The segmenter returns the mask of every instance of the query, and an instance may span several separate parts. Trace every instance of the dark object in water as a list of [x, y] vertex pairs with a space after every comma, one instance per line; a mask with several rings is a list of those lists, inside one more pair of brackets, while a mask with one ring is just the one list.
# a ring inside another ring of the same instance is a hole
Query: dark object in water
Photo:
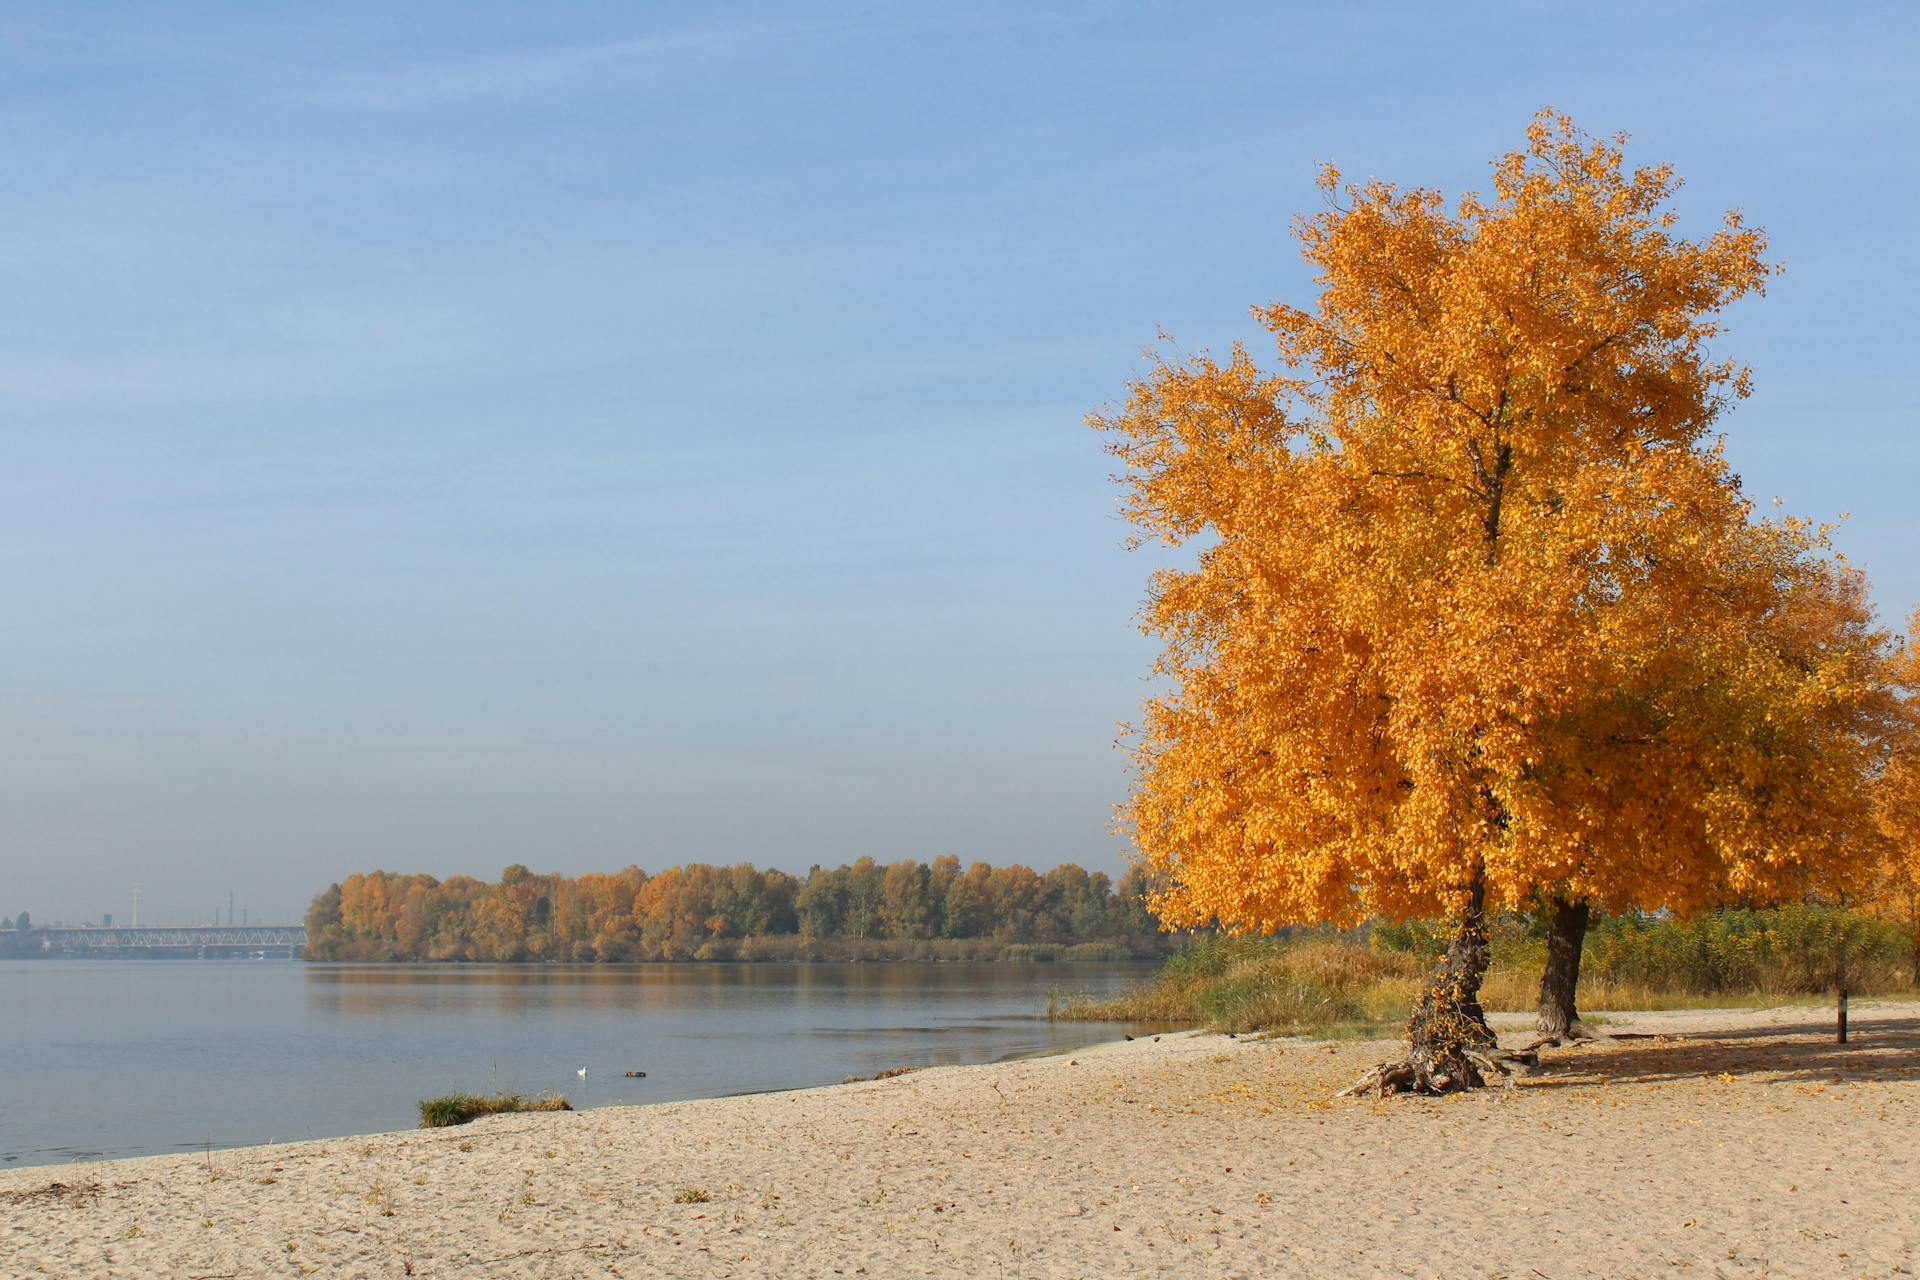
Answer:
[[647, 1074], [645, 1071], [627, 1071], [624, 1078], [645, 1078]]
[[1135, 1040], [1134, 1035], [1123, 1033], [1125, 1041], [1131, 1042]]

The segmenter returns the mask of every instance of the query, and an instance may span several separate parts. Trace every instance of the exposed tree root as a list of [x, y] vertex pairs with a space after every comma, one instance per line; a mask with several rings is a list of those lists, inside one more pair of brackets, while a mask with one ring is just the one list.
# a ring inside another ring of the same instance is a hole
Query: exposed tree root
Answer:
[[1417, 1052], [1399, 1060], [1379, 1064], [1364, 1074], [1351, 1086], [1337, 1093], [1335, 1097], [1353, 1097], [1371, 1094], [1381, 1097], [1401, 1093], [1440, 1095], [1499, 1084], [1510, 1085], [1514, 1077], [1529, 1073], [1539, 1062], [1534, 1049], [1463, 1048], [1447, 1055]]
[[1541, 1035], [1516, 1048], [1503, 1049], [1491, 1044], [1457, 1047], [1455, 1059], [1447, 1060], [1444, 1055], [1411, 1053], [1405, 1058], [1380, 1064], [1367, 1071], [1353, 1085], [1334, 1096], [1343, 1097], [1405, 1093], [1442, 1094], [1491, 1085], [1511, 1086], [1515, 1077], [1529, 1074], [1539, 1066], [1539, 1052], [1543, 1049], [1614, 1038], [1656, 1038], [1642, 1033], [1621, 1033], [1618, 1037], [1603, 1036], [1575, 1023], [1574, 1033], [1564, 1037]]
[[1501, 1050], [1477, 999], [1490, 956], [1484, 925], [1481, 882], [1476, 880], [1448, 951], [1423, 987], [1408, 1023], [1409, 1054], [1403, 1059], [1379, 1064], [1336, 1097], [1348, 1097], [1374, 1093], [1381, 1096], [1398, 1093], [1446, 1094], [1484, 1087], [1494, 1083], [1510, 1084], [1514, 1076], [1536, 1066], [1538, 1043], [1519, 1050]]
[[1610, 1038], [1592, 1030], [1583, 1023], [1576, 1020], [1561, 1034], [1541, 1034], [1524, 1046], [1521, 1052], [1536, 1051], [1541, 1048], [1558, 1047], [1584, 1041], [1597, 1042], [1606, 1038]]

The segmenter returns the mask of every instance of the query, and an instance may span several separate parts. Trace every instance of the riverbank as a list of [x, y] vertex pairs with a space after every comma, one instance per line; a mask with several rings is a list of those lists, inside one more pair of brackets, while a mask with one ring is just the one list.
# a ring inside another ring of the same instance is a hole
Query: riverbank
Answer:
[[550, 1115], [494, 1117], [459, 1128], [0, 1172], [0, 1274], [125, 1277], [386, 1276], [454, 1277], [1215, 1275], [1626, 1276], [1657, 1274], [1883, 1276], [1916, 1266], [1920, 1235], [1910, 1200], [1920, 1139], [1920, 1021], [1911, 1005], [1858, 1005], [1852, 1045], [1833, 1045], [1828, 1012], [1808, 1009], [1613, 1015], [1605, 1030], [1649, 1035], [1549, 1053], [1545, 1071], [1514, 1089], [1443, 1100], [1331, 1101], [1329, 1096], [1392, 1047], [1381, 1043], [1267, 1042], [1194, 1034], [1147, 1037], [1046, 1059], [920, 1071], [886, 1080], [794, 1092]]
[[[1829, 908], [1794, 904], [1766, 910], [1728, 909], [1681, 921], [1633, 915], [1597, 918], [1588, 932], [1581, 963], [1578, 1008], [1587, 1014], [1650, 1010], [1766, 1008], [1781, 1004], [1831, 1002], [1835, 973], [1844, 973], [1854, 996], [1919, 1000], [1913, 935], [1897, 923]], [[1319, 930], [1278, 937], [1216, 935], [1197, 939], [1168, 958], [1151, 981], [1115, 997], [1070, 999], [1054, 1011], [1063, 1018], [1113, 1022], [1170, 1022], [1224, 1031], [1277, 1030], [1290, 1035], [1374, 1038], [1405, 1026], [1411, 1006], [1447, 940], [1431, 921], [1376, 925], [1365, 935]], [[1490, 960], [1478, 997], [1486, 1009], [1529, 1013], [1538, 1007], [1546, 954], [1546, 938], [1524, 917], [1504, 917], [1491, 927]]]

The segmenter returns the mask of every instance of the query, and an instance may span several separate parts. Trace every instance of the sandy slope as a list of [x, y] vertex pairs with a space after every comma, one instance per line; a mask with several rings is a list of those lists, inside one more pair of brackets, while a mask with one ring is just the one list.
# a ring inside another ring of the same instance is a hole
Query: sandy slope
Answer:
[[[734, 1099], [487, 1120], [461, 1128], [0, 1173], [0, 1275], [223, 1277], [288, 1276], [1268, 1276], [1890, 1276], [1920, 1271], [1920, 1007], [1856, 1007], [1856, 1044], [1834, 1047], [1823, 1010], [1636, 1016], [1607, 1027], [1673, 1034], [1554, 1053], [1546, 1072], [1512, 1091], [1445, 1100], [1329, 1101], [1384, 1045], [1260, 1044], [1192, 1034], [1104, 1046], [1067, 1058], [921, 1072], [881, 1082]], [[707, 1193], [706, 1203], [675, 1203], [683, 1187]]]

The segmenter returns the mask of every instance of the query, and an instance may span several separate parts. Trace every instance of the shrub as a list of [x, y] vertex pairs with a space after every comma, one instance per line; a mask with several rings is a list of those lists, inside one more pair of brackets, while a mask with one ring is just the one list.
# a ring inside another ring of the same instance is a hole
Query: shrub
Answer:
[[453, 1094], [420, 1101], [421, 1128], [447, 1127], [464, 1124], [486, 1115], [504, 1113], [572, 1111], [569, 1103], [565, 1097], [550, 1097], [531, 1100], [519, 1094], [488, 1095]]
[[1125, 961], [1133, 958], [1133, 950], [1124, 942], [1087, 942], [1068, 946], [1059, 956], [1066, 961]]
[[1583, 960], [1583, 980], [1677, 990], [1703, 995], [1737, 992], [1763, 995], [1808, 994], [1831, 990], [1843, 979], [1851, 989], [1869, 993], [1904, 987], [1904, 938], [1897, 925], [1832, 908], [1795, 904], [1771, 910], [1728, 910], [1685, 921], [1639, 915], [1599, 918], [1590, 929]]
[[1098, 1003], [1071, 999], [1054, 1004], [1055, 1015], [1075, 1019], [1167, 1023], [1198, 1022], [1224, 1030], [1274, 1029], [1297, 1033], [1376, 1026], [1400, 1014], [1423, 966], [1410, 955], [1375, 951], [1334, 934], [1315, 932], [1283, 938], [1249, 936], [1203, 938], [1169, 958], [1154, 981], [1118, 999]]

